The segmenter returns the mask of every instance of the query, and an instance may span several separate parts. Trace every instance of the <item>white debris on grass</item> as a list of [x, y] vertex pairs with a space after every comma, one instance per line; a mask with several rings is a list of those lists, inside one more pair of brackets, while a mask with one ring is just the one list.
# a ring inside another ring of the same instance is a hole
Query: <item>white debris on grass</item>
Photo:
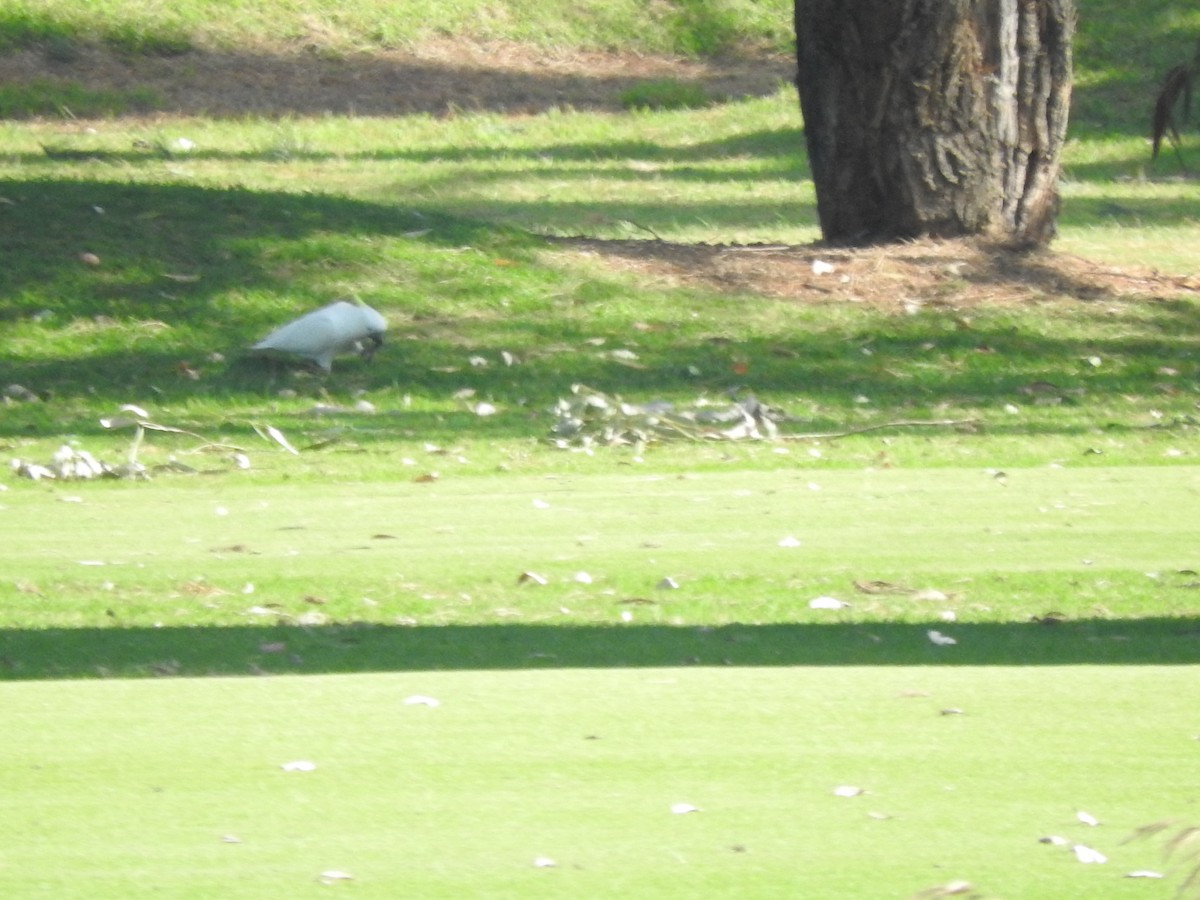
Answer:
[[403, 701], [405, 706], [423, 706], [435, 708], [442, 704], [439, 700], [430, 696], [422, 695], [413, 695], [408, 697]]
[[810, 600], [807, 605], [811, 609], [819, 609], [828, 610], [849, 608], [851, 604], [836, 598], [828, 596], [820, 596]]
[[1102, 864], [1107, 863], [1108, 859], [1104, 854], [1094, 849], [1082, 844], [1075, 844], [1072, 849], [1079, 862], [1086, 864]]
[[759, 440], [775, 438], [778, 433], [777, 422], [784, 416], [760, 402], [751, 394], [735, 395], [726, 400], [714, 400], [700, 396], [692, 405], [681, 405], [662, 400], [643, 403], [630, 403], [580, 384], [572, 385], [572, 396], [560, 399], [552, 410], [555, 420], [551, 430], [556, 446], [567, 449], [630, 445], [637, 447], [653, 442], [671, 440]]

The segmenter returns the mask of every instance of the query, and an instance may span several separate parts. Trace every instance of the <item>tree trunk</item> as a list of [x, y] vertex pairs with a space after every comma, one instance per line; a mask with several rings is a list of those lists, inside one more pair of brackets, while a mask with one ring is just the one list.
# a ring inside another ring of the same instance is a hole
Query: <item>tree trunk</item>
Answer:
[[794, 0], [799, 93], [821, 227], [826, 241], [859, 243], [920, 237], [980, 235], [1020, 245], [1042, 245], [1053, 237], [1058, 207], [1059, 156], [1065, 139], [1072, 75], [1071, 43], [1075, 19], [1075, 0]]

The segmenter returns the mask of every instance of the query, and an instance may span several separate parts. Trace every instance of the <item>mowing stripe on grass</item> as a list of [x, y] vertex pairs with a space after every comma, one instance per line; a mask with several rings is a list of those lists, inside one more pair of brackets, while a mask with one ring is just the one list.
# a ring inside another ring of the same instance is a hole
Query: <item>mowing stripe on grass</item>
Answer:
[[[1161, 867], [1160, 847], [1151, 842], [1120, 843], [1140, 824], [1195, 812], [1195, 667], [916, 668], [803, 667], [469, 672], [295, 678], [23, 683], [0, 685], [7, 732], [0, 746], [0, 893], [7, 897], [292, 897], [323, 893], [319, 874], [332, 869], [353, 874], [355, 896], [488, 897], [788, 897], [903, 896], [956, 879], [968, 879], [989, 897], [1164, 897], [1162, 889], [1126, 881], [1125, 871]], [[1068, 849], [1037, 843], [1051, 833], [1102, 851], [1110, 864], [1082, 867]], [[314, 762], [312, 772], [284, 772], [283, 763]], [[1084, 809], [1104, 823], [1092, 829], [1075, 820]], [[436, 698], [438, 707], [404, 703], [414, 695]], [[834, 796], [840, 785], [862, 788], [862, 796]], [[696, 805], [698, 813], [672, 814], [677, 803]]]

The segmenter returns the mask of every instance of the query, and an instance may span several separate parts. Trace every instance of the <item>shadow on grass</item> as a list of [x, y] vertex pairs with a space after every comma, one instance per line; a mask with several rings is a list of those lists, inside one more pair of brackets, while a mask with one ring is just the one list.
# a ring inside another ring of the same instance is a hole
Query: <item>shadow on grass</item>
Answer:
[[[357, 673], [395, 671], [713, 666], [931, 666], [1200, 665], [1200, 620], [1189, 618], [1148, 618], [1126, 620], [1084, 620], [1055, 624], [792, 624], [697, 627], [649, 625], [499, 625], [412, 627], [358, 624], [305, 627], [290, 625], [233, 627], [37, 629], [0, 631], [0, 680], [118, 677]], [[930, 627], [954, 635], [955, 645], [936, 646], [927, 635]]]
[[[1122, 333], [1110, 329], [1103, 339], [1027, 328], [1009, 316], [980, 317], [964, 330], [937, 308], [908, 317], [861, 310], [851, 321], [809, 320], [793, 302], [761, 298], [780, 307], [773, 335], [712, 333], [711, 326], [686, 314], [711, 303], [734, 322], [746, 295], [649, 293], [642, 309], [597, 316], [592, 313], [631, 304], [627, 281], [594, 274], [582, 281], [541, 257], [545, 247], [571, 244], [425, 211], [330, 195], [62, 179], [29, 179], [0, 185], [0, 243], [10, 264], [0, 267], [0, 324], [25, 331], [21, 353], [0, 351], [4, 384], [21, 384], [52, 403], [11, 406], [0, 419], [0, 435], [96, 432], [95, 403], [176, 403], [275, 398], [282, 383], [270, 372], [236, 363], [240, 350], [292, 315], [328, 302], [347, 272], [383, 273], [378, 295], [362, 298], [407, 321], [394, 326], [392, 341], [371, 365], [349, 359], [329, 377], [299, 384], [313, 396], [397, 387], [447, 397], [464, 388], [509, 407], [515, 414], [452, 423], [499, 437], [545, 435], [545, 421], [530, 423], [577, 382], [633, 398], [721, 392], [733, 385], [736, 358], [754, 359], [749, 385], [764, 398], [797, 393], [843, 410], [861, 393], [884, 409], [949, 402], [988, 405], [1021, 400], [1024, 385], [1041, 380], [1090, 397], [1156, 394], [1163, 364], [1186, 369], [1200, 321], [1196, 304], [1166, 299], [1147, 305]], [[978, 285], [1017, 285], [1090, 303], [1117, 297], [1044, 264], [1043, 257], [1002, 254], [962, 276]], [[648, 241], [587, 241], [587, 249], [609, 256], [676, 264], [685, 272], [721, 271], [720, 247]], [[722, 227], [782, 212], [768, 204], [694, 209]], [[642, 359], [638, 366], [622, 366], [587, 345], [598, 335], [614, 347], [635, 345]], [[395, 419], [375, 426], [380, 435], [439, 427], [418, 414], [394, 411]], [[547, 199], [542, 215], [618, 215], [617, 207], [602, 203], [563, 210]], [[652, 227], [680, 213], [670, 206], [627, 204]], [[522, 365], [467, 366], [471, 353], [498, 361], [504, 351], [518, 355]], [[74, 356], [39, 355], [37, 347], [52, 336], [65, 346], [73, 340]], [[807, 269], [809, 248], [784, 249], [777, 263]], [[664, 321], [629, 334], [629, 320], [638, 314]], [[1094, 355], [1127, 363], [1092, 369], [1079, 362]], [[721, 141], [688, 154], [724, 153]], [[82, 250], [98, 255], [99, 267], [80, 262]], [[945, 259], [929, 259], [930, 268], [940, 271]], [[219, 352], [230, 362], [205, 362]]]

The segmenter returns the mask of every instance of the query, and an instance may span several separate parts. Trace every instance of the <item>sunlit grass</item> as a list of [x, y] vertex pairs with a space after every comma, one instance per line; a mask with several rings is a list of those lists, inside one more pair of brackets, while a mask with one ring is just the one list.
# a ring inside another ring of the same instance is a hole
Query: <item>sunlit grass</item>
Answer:
[[[1046, 284], [1024, 302], [957, 307], [955, 282], [911, 314], [847, 302], [802, 304], [633, 268], [543, 238], [562, 235], [688, 243], [804, 244], [818, 238], [794, 90], [692, 110], [603, 114], [564, 108], [518, 117], [458, 110], [448, 117], [138, 118], [133, 94], [94, 97], [67, 83], [44, 96], [46, 118], [0, 124], [0, 386], [36, 392], [0, 400], [0, 450], [42, 462], [65, 443], [118, 463], [132, 453], [132, 433], [99, 422], [129, 401], [188, 434], [148, 432], [136, 449], [151, 482], [0, 483], [0, 681], [8, 730], [0, 746], [0, 893], [6, 897], [313, 896], [726, 897], [903, 897], [963, 878], [988, 897], [1146, 896], [1124, 872], [1161, 867], [1156, 846], [1120, 843], [1135, 827], [1193, 810], [1195, 627], [1197, 306], [1193, 294], [1080, 298]], [[453, 35], [539, 44], [705, 53], [740, 45], [786, 49], [790, 5], [773, 3], [262, 3], [39, 0], [0, 12], [0, 44], [65, 60], [97, 43], [122, 54], [375, 52]], [[1190, 54], [1196, 17], [1169, 3], [1082, 2], [1076, 129], [1067, 153], [1059, 249], [1108, 265], [1195, 276], [1200, 196], [1171, 153], [1150, 164], [1143, 120], [1157, 74]], [[633, 402], [721, 400], [738, 384], [788, 415], [783, 432], [840, 432], [896, 420], [957, 420], [960, 426], [897, 427], [828, 439], [553, 446], [551, 405], [579, 381]], [[337, 297], [354, 294], [389, 314], [390, 342], [371, 364], [347, 359], [328, 378], [245, 366], [240, 350], [281, 321]], [[1106, 852], [1110, 864], [1089, 866], [1037, 838], [1058, 833]], [[283, 430], [300, 455], [263, 436], [266, 424]], [[297, 758], [317, 763], [311, 774], [279, 770]], [[835, 610], [809, 608], [819, 595], [851, 604]], [[348, 884], [321, 885], [328, 870], [355, 876]], [[1082, 808], [1105, 822], [1089, 830], [1074, 817]]]
[[[1166, 667], [808, 668], [755, 670], [717, 666], [594, 670], [418, 671], [338, 677], [28, 683], [0, 687], [9, 719], [22, 725], [0, 747], [0, 785], [13, 803], [0, 828], [12, 860], [0, 871], [0, 886], [13, 898], [86, 894], [94, 898], [215, 895], [232, 898], [355, 896], [679, 897], [907, 896], [956, 881], [1002, 896], [1139, 898], [1170, 893], [1180, 876], [1163, 883], [1122, 878], [1129, 871], [1164, 868], [1157, 845], [1120, 842], [1140, 825], [1189, 812], [1177, 775], [1189, 765], [1190, 669]], [[1052, 834], [1102, 850], [1108, 865], [1079, 865], [1069, 848], [1037, 843]], [[279, 766], [302, 759], [316, 764], [312, 772], [283, 772]], [[324, 872], [343, 872], [354, 880], [321, 885]], [[1080, 809], [1104, 824], [1088, 829], [1074, 818]], [[432, 696], [441, 706], [404, 705], [413, 696]], [[863, 788], [861, 797], [834, 796], [840, 785]], [[699, 808], [692, 814], [671, 814], [679, 802]]]
[[715, 53], [747, 45], [785, 48], [790, 40], [790, 7], [783, 0], [647, 5], [629, 0], [589, 0], [568, 4], [547, 4], [526, 0], [433, 2], [429, 0], [357, 0], [351, 3], [317, 0], [286, 4], [261, 3], [243, 0], [183, 0], [167, 5], [151, 0], [98, 0], [83, 7], [72, 0], [13, 0], [0, 24], [18, 44], [52, 39], [64, 44], [98, 40], [120, 49], [159, 52], [189, 47], [227, 48], [257, 44], [269, 47], [311, 46], [327, 54], [386, 49], [453, 35], [472, 39], [517, 41], [549, 47], [638, 48], [644, 52]]

